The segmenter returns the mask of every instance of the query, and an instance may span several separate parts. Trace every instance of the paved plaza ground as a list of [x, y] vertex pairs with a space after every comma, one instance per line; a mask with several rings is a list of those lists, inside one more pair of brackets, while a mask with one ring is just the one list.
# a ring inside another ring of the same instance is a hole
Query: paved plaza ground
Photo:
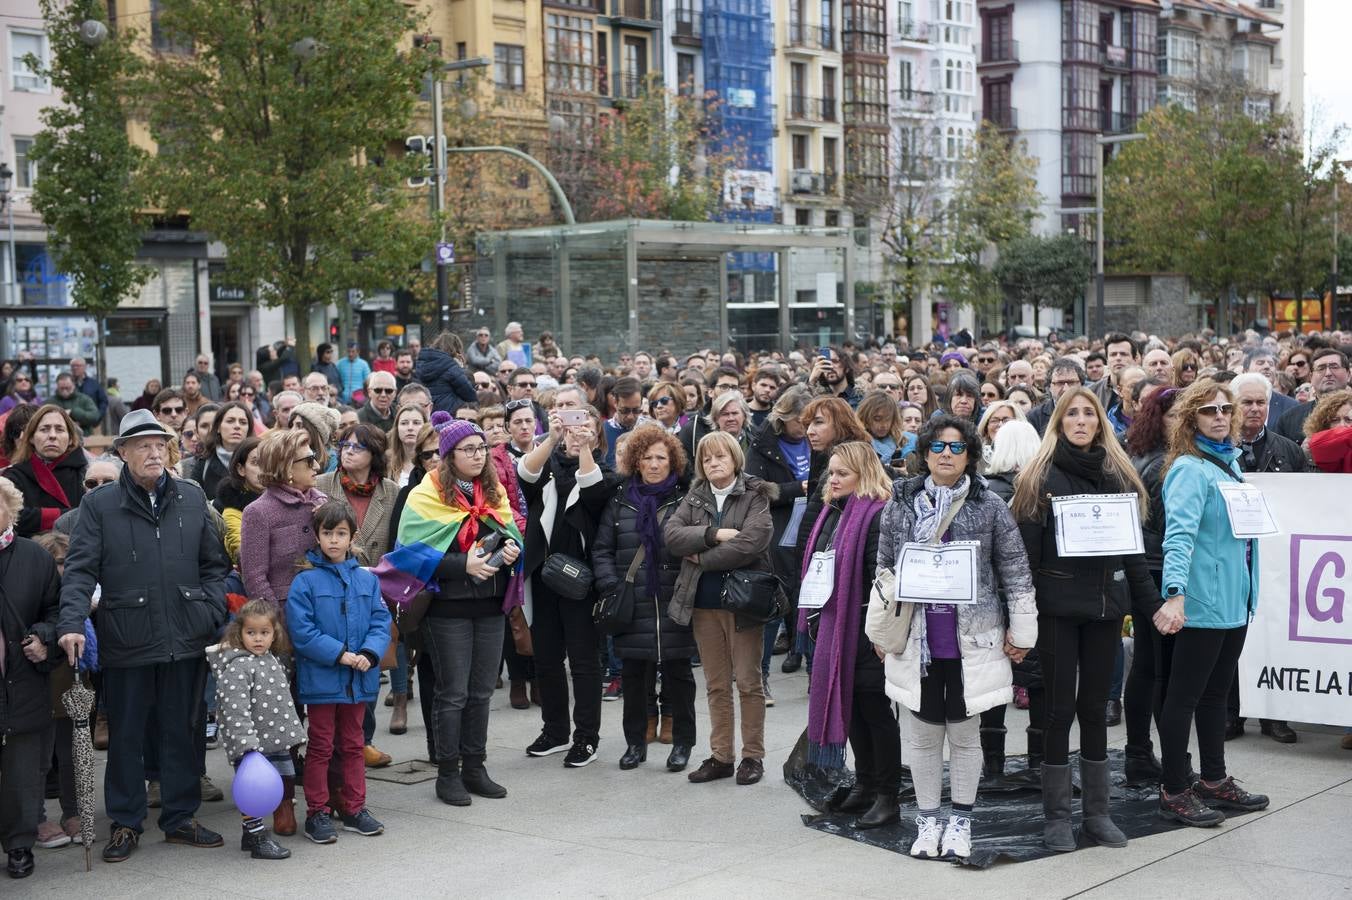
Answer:
[[[96, 857], [109, 830], [100, 810], [94, 870], [86, 874], [80, 847], [37, 851], [37, 872], [25, 882], [0, 878], [0, 898], [256, 898], [585, 897], [824, 898], [828, 897], [1149, 898], [1352, 898], [1352, 752], [1341, 750], [1335, 730], [1298, 727], [1300, 743], [1281, 746], [1259, 735], [1254, 721], [1247, 736], [1226, 746], [1229, 768], [1250, 789], [1271, 795], [1269, 811], [1237, 818], [1214, 830], [1184, 829], [1133, 841], [1127, 849], [1089, 849], [1054, 858], [974, 870], [939, 862], [924, 862], [808, 829], [799, 817], [810, 810], [783, 782], [780, 768], [806, 722], [806, 676], [779, 674], [777, 657], [771, 683], [779, 703], [766, 714], [767, 778], [759, 785], [742, 787], [729, 780], [698, 786], [665, 771], [666, 746], [654, 745], [648, 763], [631, 772], [619, 771], [621, 703], [605, 703], [601, 756], [585, 770], [566, 770], [561, 756], [529, 760], [522, 750], [539, 732], [538, 710], [511, 710], [505, 689], [496, 693], [490, 728], [489, 772], [509, 789], [509, 798], [456, 809], [436, 801], [431, 781], [410, 785], [368, 780], [369, 808], [386, 824], [386, 834], [371, 839], [342, 831], [337, 845], [315, 846], [299, 835], [285, 840], [295, 855], [284, 862], [254, 861], [238, 850], [239, 815], [228, 801], [202, 805], [201, 820], [227, 837], [224, 849], [196, 850], [164, 844], [151, 820], [139, 850], [125, 864], [107, 865]], [[388, 710], [380, 706], [377, 744], [402, 762], [422, 756], [425, 734], [416, 712], [405, 737], [387, 734]], [[208, 752], [209, 774], [227, 790], [231, 775], [222, 750]], [[1010, 709], [1010, 753], [1020, 752], [1026, 714]], [[700, 737], [693, 764], [707, 755], [703, 692], [698, 700]], [[1110, 743], [1120, 748], [1126, 737], [1122, 727], [1110, 729]], [[980, 842], [980, 801], [974, 833]]]

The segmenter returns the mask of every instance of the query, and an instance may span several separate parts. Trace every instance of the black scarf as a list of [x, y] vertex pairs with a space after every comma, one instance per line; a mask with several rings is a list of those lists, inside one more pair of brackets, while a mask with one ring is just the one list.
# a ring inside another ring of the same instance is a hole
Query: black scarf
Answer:
[[1094, 445], [1084, 449], [1076, 447], [1063, 437], [1058, 437], [1052, 460], [1053, 464], [1068, 473], [1093, 484], [1096, 490], [1104, 490], [1114, 482], [1103, 469], [1107, 450], [1101, 445]]

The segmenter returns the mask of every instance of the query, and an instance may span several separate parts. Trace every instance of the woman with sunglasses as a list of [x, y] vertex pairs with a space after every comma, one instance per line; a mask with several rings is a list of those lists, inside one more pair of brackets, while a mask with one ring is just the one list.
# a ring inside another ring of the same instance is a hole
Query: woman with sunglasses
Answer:
[[375, 426], [359, 423], [340, 430], [338, 436], [339, 466], [335, 471], [319, 475], [315, 487], [331, 499], [345, 500], [355, 511], [358, 529], [352, 540], [352, 551], [363, 566], [375, 566], [389, 548], [388, 538], [390, 517], [399, 491], [398, 484], [386, 476], [388, 442], [385, 433]]
[[[1225, 770], [1227, 698], [1250, 621], [1258, 603], [1258, 551], [1252, 540], [1234, 537], [1219, 485], [1242, 481], [1236, 444], [1240, 418], [1229, 387], [1205, 380], [1191, 386], [1176, 400], [1177, 420], [1168, 442], [1163, 491], [1166, 514], [1163, 573], [1165, 603], [1153, 620], [1162, 633], [1176, 633], [1169, 684], [1160, 717], [1160, 740], [1163, 759], [1160, 816], [1189, 826], [1212, 827], [1224, 821], [1223, 809], [1255, 811], [1267, 808], [1269, 798], [1242, 790]], [[1192, 779], [1187, 750], [1194, 721], [1200, 757], [1201, 779]]]
[[260, 497], [247, 505], [242, 512], [240, 528], [239, 568], [249, 599], [264, 599], [282, 608], [297, 569], [296, 562], [318, 544], [312, 525], [314, 510], [329, 498], [314, 487], [320, 464], [311, 446], [308, 432], [301, 428], [270, 432], [261, 439], [258, 451], [260, 484], [264, 489]]
[[1200, 364], [1197, 356], [1191, 349], [1183, 348], [1174, 353], [1171, 359], [1173, 370], [1173, 383], [1180, 388], [1186, 388], [1197, 380]]
[[669, 433], [679, 434], [684, 423], [685, 393], [682, 388], [669, 382], [658, 382], [648, 393], [649, 414], [659, 422]]
[[26, 404], [37, 406], [43, 405], [43, 401], [34, 388], [32, 375], [25, 369], [19, 369], [11, 376], [8, 389], [0, 400], [0, 415], [7, 413], [17, 405]]
[[[917, 799], [917, 838], [910, 848], [911, 856], [967, 858], [971, 854], [972, 818], [983, 761], [979, 730], [979, 714], [1013, 699], [1011, 661], [1019, 663], [1038, 638], [1038, 624], [1028, 562], [1007, 505], [987, 488], [978, 474], [978, 437], [970, 419], [943, 414], [929, 421], [920, 436], [922, 474], [896, 483], [883, 513], [876, 564], [883, 590], [895, 591], [896, 566], [906, 543], [945, 544], [956, 541], [979, 542], [974, 602], [961, 604], [917, 603], [910, 607], [912, 618], [905, 650], [885, 658], [886, 694], [911, 711], [909, 760]], [[952, 812], [945, 826], [939, 823], [945, 739], [949, 745]]]
[[1063, 557], [1060, 553], [1052, 497], [1135, 493], [1141, 520], [1148, 516], [1148, 499], [1144, 486], [1113, 432], [1112, 424], [1095, 394], [1087, 387], [1068, 388], [1055, 405], [1038, 454], [1020, 473], [1011, 507], [1022, 536], [1036, 585], [1038, 618], [1038, 655], [1047, 697], [1042, 778], [1045, 846], [1063, 853], [1077, 848], [1071, 824], [1071, 774], [1069, 764], [1069, 737], [1072, 722], [1078, 720], [1084, 835], [1101, 846], [1124, 847], [1128, 841], [1109, 816], [1110, 777], [1108, 768], [1106, 711], [1124, 616], [1136, 605], [1152, 611], [1159, 606], [1159, 592], [1148, 573], [1144, 554]]
[[[1174, 639], [1173, 634], [1163, 634], [1152, 624], [1153, 610], [1137, 605], [1132, 605], [1133, 647], [1132, 663], [1124, 688], [1124, 718], [1127, 734], [1125, 753], [1125, 776], [1128, 784], [1157, 784], [1162, 774], [1161, 765], [1154, 752], [1150, 731], [1152, 718], [1158, 730], [1162, 701], [1167, 694]], [[1148, 495], [1150, 511], [1142, 524], [1147, 569], [1156, 586], [1162, 589], [1163, 543], [1165, 532], [1165, 512], [1163, 496], [1163, 470], [1169, 434], [1177, 420], [1175, 405], [1181, 391], [1176, 388], [1165, 388], [1151, 393], [1142, 401], [1126, 435], [1126, 449]]]

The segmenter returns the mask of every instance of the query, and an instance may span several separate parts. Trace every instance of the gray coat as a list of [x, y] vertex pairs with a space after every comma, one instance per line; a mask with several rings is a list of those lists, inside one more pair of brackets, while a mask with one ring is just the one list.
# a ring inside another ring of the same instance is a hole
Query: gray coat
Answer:
[[471, 342], [465, 348], [466, 367], [471, 375], [475, 372], [482, 371], [496, 377], [501, 358], [496, 348], [490, 343], [486, 350], [481, 350], [476, 342]]
[[288, 674], [282, 663], [272, 652], [257, 656], [245, 650], [218, 645], [206, 649], [207, 657], [217, 680], [217, 698], [218, 718], [228, 760], [235, 764], [249, 751], [257, 751], [266, 755], [282, 754], [306, 741], [305, 733], [296, 714], [290, 691]]
[[100, 606], [94, 617], [103, 668], [135, 667], [201, 657], [226, 620], [225, 582], [230, 566], [216, 518], [200, 488], [190, 482], [170, 477], [154, 510], [145, 491], [135, 485], [125, 467], [118, 482], [100, 487], [85, 496], [70, 544], [61, 589], [60, 634], [83, 634], [95, 585], [102, 585]]
[[[959, 647], [962, 653], [964, 692], [969, 716], [1012, 699], [1012, 670], [1002, 648], [1006, 629], [1015, 647], [1032, 648], [1037, 639], [1037, 608], [1033, 582], [1023, 541], [1008, 506], [977, 477], [966, 501], [950, 525], [950, 541], [978, 541], [981, 546], [978, 570], [979, 587], [976, 603], [957, 605]], [[880, 530], [877, 564], [879, 572], [892, 573], [904, 543], [912, 539], [916, 523], [914, 501], [918, 491], [923, 490], [925, 475], [895, 483], [893, 498], [884, 508]], [[913, 711], [919, 709], [920, 679], [920, 643], [925, 640], [926, 625], [923, 604], [915, 604], [909, 642], [905, 653], [891, 656], [885, 661], [889, 695]]]
[[[665, 524], [663, 538], [670, 555], [681, 558], [699, 555], [699, 564], [683, 559], [668, 609], [669, 618], [681, 626], [691, 622], [700, 576], [706, 572], [745, 569], [772, 572], [769, 554], [773, 525], [770, 513], [770, 503], [778, 493], [775, 484], [741, 473], [725, 502], [721, 523], [715, 524], [717, 507], [708, 481], [698, 480]], [[718, 528], [734, 528], [741, 533], [731, 540], [719, 543], [713, 537]]]

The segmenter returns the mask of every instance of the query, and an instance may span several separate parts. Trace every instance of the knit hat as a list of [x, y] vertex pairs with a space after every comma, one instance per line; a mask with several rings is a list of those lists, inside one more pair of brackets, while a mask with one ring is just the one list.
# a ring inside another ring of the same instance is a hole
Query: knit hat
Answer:
[[436, 410], [431, 414], [430, 423], [434, 429], [439, 433], [444, 430], [447, 425], [454, 421], [454, 417], [449, 413], [443, 410]]
[[941, 368], [947, 365], [950, 360], [956, 360], [965, 368], [970, 368], [967, 359], [961, 352], [955, 351], [950, 351], [942, 355], [940, 361]]
[[[325, 448], [331, 443], [333, 434], [339, 426], [340, 416], [337, 411], [317, 402], [304, 402], [295, 406], [292, 413], [293, 417], [299, 415], [316, 430]], [[284, 422], [281, 427], [287, 427]]]
[[439, 432], [439, 451], [442, 458], [448, 458], [457, 445], [470, 437], [477, 436], [483, 437], [483, 432], [478, 426], [471, 422], [465, 420], [455, 419]]

